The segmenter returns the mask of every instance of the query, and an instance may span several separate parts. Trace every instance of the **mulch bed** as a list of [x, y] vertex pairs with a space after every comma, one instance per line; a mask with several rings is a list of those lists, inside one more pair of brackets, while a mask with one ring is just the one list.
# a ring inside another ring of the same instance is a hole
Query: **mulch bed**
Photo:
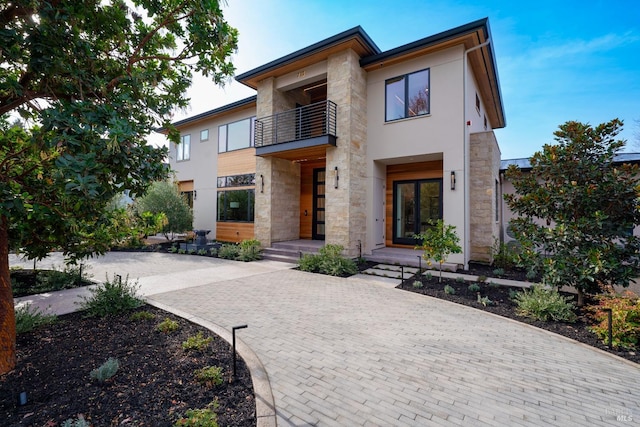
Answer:
[[[55, 324], [19, 336], [17, 341], [18, 361], [16, 369], [0, 377], [0, 425], [5, 426], [60, 426], [66, 419], [77, 418], [80, 413], [95, 427], [106, 426], [172, 426], [189, 409], [201, 409], [216, 401], [219, 426], [256, 426], [254, 395], [249, 371], [241, 358], [237, 357], [237, 377], [232, 381], [233, 366], [231, 349], [228, 343], [204, 328], [150, 306], [145, 306], [135, 311], [146, 310], [156, 315], [152, 320], [130, 320], [131, 313], [107, 318], [86, 318], [80, 313], [61, 316]], [[206, 387], [195, 380], [194, 371], [207, 366], [221, 366], [225, 381], [221, 386]], [[115, 376], [101, 384], [89, 377], [90, 372], [105, 362], [110, 357], [116, 357], [121, 365]], [[182, 342], [199, 331], [214, 339], [205, 351], [186, 352], [182, 348]], [[155, 326], [166, 318], [174, 319], [181, 327], [168, 335], [157, 330]], [[17, 405], [17, 397], [22, 390], [27, 392], [27, 405]]]
[[[594, 347], [601, 349], [636, 363], [640, 363], [640, 354], [636, 352], [614, 348], [610, 349], [592, 332], [588, 328], [590, 323], [587, 313], [580, 308], [576, 308], [577, 319], [575, 323], [536, 321], [516, 315], [516, 304], [512, 301], [510, 292], [522, 291], [522, 288], [511, 287], [491, 284], [490, 266], [475, 265], [471, 264], [468, 271], [457, 271], [462, 274], [487, 275], [488, 279], [483, 283], [479, 283], [481, 297], [487, 297], [494, 303], [486, 306], [479, 302], [477, 292], [469, 291], [468, 287], [472, 282], [460, 283], [453, 279], [442, 278], [442, 283], [438, 283], [438, 272], [433, 270], [431, 279], [424, 275], [405, 280], [397, 287], [404, 290], [422, 294], [454, 302], [489, 312], [535, 326], [564, 336]], [[512, 271], [514, 272], [505, 272], [504, 278], [515, 280], [525, 281], [525, 272]], [[444, 288], [447, 284], [455, 290], [455, 294], [446, 294]], [[413, 285], [417, 279], [424, 285], [420, 288]], [[564, 293], [565, 297], [573, 294]]]

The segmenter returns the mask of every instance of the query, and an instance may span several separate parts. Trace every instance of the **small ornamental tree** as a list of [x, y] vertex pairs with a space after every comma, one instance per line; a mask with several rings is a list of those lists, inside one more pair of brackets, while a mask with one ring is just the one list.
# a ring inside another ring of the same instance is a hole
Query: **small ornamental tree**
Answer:
[[560, 287], [566, 285], [577, 289], [579, 306], [583, 306], [585, 293], [596, 293], [611, 285], [628, 286], [629, 282], [640, 273], [638, 255], [640, 240], [632, 234], [633, 227], [640, 222], [638, 165], [614, 163], [615, 156], [624, 146], [626, 142], [614, 139], [621, 129], [622, 121], [615, 119], [595, 127], [572, 120], [564, 124], [554, 133], [557, 144], [544, 146], [542, 151], [536, 153], [530, 158], [531, 170], [526, 173], [511, 165], [505, 176], [514, 184], [515, 194], [505, 195], [506, 203], [518, 217], [511, 221], [511, 227], [523, 247], [523, 255], [530, 268], [542, 273], [544, 284]]
[[135, 201], [135, 208], [141, 216], [145, 213], [158, 214], [164, 214], [166, 220], [162, 226], [162, 232], [168, 240], [173, 240], [168, 236], [177, 233], [183, 233], [192, 229], [193, 213], [186, 200], [175, 183], [168, 181], [159, 181], [152, 184], [145, 195]]
[[455, 226], [445, 224], [443, 220], [439, 219], [434, 225], [421, 233], [413, 236], [423, 243], [415, 247], [423, 251], [422, 257], [425, 259], [428, 265], [432, 265], [432, 259], [439, 263], [439, 283], [442, 279], [442, 267], [450, 254], [461, 253], [462, 249], [459, 245], [460, 240], [455, 231]]

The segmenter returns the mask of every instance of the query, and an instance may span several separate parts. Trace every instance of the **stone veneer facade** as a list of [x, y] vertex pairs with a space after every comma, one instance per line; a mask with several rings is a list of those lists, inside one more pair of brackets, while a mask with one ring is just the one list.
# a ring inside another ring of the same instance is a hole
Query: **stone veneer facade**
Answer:
[[[359, 57], [353, 50], [347, 50], [328, 57], [327, 74], [327, 98], [337, 104], [337, 147], [327, 148], [327, 169], [328, 185], [326, 191], [326, 242], [330, 244], [341, 244], [348, 256], [357, 256], [359, 242], [364, 244], [366, 237], [366, 73], [360, 66]], [[337, 190], [333, 184], [336, 165], [338, 168], [339, 182]]]
[[491, 249], [494, 244], [494, 240], [499, 234], [499, 207], [500, 203], [499, 184], [500, 152], [494, 132], [493, 131], [470, 134], [470, 259], [476, 261], [492, 262], [492, 256]]

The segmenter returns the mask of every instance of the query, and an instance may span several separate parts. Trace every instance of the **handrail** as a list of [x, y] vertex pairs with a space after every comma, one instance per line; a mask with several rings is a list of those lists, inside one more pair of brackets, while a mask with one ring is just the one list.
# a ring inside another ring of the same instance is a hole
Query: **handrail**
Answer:
[[328, 135], [336, 136], [337, 107], [334, 102], [327, 100], [278, 113], [274, 115], [257, 119], [255, 123], [254, 141], [255, 147], [261, 147]]

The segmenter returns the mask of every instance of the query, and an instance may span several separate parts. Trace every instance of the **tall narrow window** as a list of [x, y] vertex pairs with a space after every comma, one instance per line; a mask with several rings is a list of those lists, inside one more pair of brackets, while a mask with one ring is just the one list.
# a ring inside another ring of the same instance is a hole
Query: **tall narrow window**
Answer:
[[190, 135], [181, 135], [181, 142], [176, 147], [177, 152], [176, 159], [178, 161], [190, 160]]
[[429, 79], [429, 69], [425, 69], [417, 72], [390, 79], [386, 81], [386, 102], [385, 117], [386, 121], [391, 121], [404, 118], [429, 114], [430, 110]]

